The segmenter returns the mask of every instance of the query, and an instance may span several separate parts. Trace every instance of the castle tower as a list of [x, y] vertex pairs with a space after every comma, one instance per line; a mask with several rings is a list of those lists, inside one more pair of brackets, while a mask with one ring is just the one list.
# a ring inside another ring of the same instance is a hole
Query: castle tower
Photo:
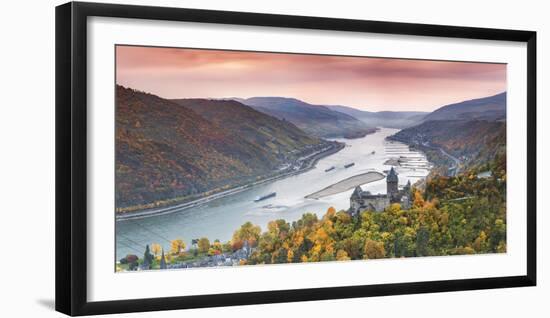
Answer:
[[358, 215], [361, 207], [361, 195], [363, 191], [362, 190], [360, 186], [357, 186], [352, 194], [350, 198], [350, 207], [349, 211], [352, 217]]
[[351, 198], [352, 200], [355, 199], [360, 199], [361, 195], [362, 191], [363, 192], [361, 187], [359, 186], [357, 186], [352, 194]]
[[394, 198], [399, 193], [398, 188], [398, 177], [393, 167], [392, 167], [386, 178], [387, 186], [387, 194], [390, 199]]
[[405, 185], [403, 189], [405, 193], [406, 192], [410, 192], [411, 190], [411, 186], [412, 188], [411, 183], [409, 179], [406, 185]]

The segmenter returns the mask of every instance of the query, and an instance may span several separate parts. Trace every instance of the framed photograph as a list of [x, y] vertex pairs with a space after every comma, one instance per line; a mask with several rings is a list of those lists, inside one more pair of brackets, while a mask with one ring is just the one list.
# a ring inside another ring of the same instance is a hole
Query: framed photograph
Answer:
[[170, 8], [72, 2], [56, 7], [56, 309], [70, 315], [84, 315], [480, 289], [536, 285], [536, 32], [526, 31]]

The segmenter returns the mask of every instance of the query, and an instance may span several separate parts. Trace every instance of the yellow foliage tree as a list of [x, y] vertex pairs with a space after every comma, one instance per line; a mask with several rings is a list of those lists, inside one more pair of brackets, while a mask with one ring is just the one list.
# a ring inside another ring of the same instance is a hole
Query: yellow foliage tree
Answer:
[[385, 256], [385, 250], [384, 245], [382, 242], [378, 242], [370, 239], [367, 239], [365, 243], [365, 251], [364, 258], [367, 259], [375, 259], [384, 258]]
[[333, 217], [336, 213], [336, 209], [334, 207], [330, 207], [327, 209], [326, 216], [331, 217]]
[[484, 231], [481, 231], [479, 235], [475, 240], [472, 247], [473, 247], [476, 252], [481, 252], [485, 250], [487, 246], [487, 236]]
[[349, 257], [347, 252], [343, 250], [338, 250], [336, 254], [336, 260], [340, 261], [344, 261], [352, 259]]
[[210, 242], [207, 237], [203, 237], [201, 238], [200, 238], [197, 244], [198, 245], [198, 249], [200, 253], [205, 253], [209, 251], [210, 246]]
[[420, 191], [416, 190], [414, 193], [414, 195], [413, 206], [418, 208], [419, 207], [423, 207], [425, 202]]
[[248, 241], [248, 244], [252, 247], [256, 246], [256, 245], [261, 233], [261, 227], [254, 225], [250, 222], [247, 222], [241, 226], [241, 228], [234, 232], [231, 242], [233, 249], [238, 249], [242, 247], [244, 243], [244, 241]]
[[287, 260], [289, 263], [293, 262], [294, 257], [294, 253], [293, 250], [288, 250], [287, 255]]
[[184, 251], [186, 246], [183, 240], [181, 239], [176, 239], [171, 241], [171, 254], [175, 255], [179, 255]]
[[161, 251], [161, 247], [160, 244], [156, 243], [152, 243], [154, 244], [151, 244], [151, 252], [156, 256], [158, 256], [159, 255]]

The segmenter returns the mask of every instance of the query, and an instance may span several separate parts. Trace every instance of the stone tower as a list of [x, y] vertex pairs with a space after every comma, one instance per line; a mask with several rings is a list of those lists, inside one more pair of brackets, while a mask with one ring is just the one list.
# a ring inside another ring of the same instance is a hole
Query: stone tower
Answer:
[[357, 186], [352, 194], [350, 198], [350, 211], [352, 216], [358, 215], [361, 207], [361, 195], [363, 191], [362, 190], [360, 186]]
[[398, 177], [393, 167], [392, 167], [386, 178], [387, 186], [387, 194], [390, 199], [391, 200], [396, 197], [399, 193], [398, 188]]

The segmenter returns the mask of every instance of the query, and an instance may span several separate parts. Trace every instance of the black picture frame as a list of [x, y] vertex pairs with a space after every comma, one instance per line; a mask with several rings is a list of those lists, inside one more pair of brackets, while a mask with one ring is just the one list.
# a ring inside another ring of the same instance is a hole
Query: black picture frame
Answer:
[[[56, 223], [56, 310], [69, 315], [84, 315], [224, 306], [376, 296], [529, 286], [536, 286], [536, 32], [526, 31], [373, 21], [219, 11], [160, 7], [72, 2], [56, 7]], [[87, 18], [91, 16], [209, 23], [342, 31], [421, 36], [525, 42], [527, 46], [527, 175], [527, 260], [527, 275], [519, 276], [358, 286], [222, 294], [92, 302], [87, 302], [87, 216], [87, 105]]]

